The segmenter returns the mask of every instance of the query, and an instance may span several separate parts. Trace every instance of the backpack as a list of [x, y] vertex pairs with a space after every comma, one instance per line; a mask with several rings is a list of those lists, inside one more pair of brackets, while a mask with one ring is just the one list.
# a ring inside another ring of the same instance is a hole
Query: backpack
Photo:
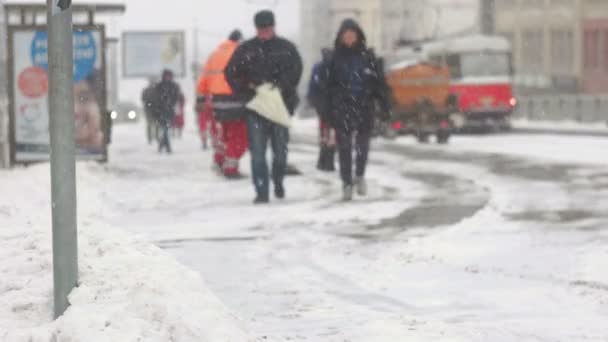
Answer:
[[333, 61], [333, 57], [329, 56], [315, 65], [313, 69], [309, 85], [308, 93], [307, 97], [309, 102], [322, 117], [325, 116], [328, 110], [329, 102], [328, 104], [329, 77], [331, 65]]

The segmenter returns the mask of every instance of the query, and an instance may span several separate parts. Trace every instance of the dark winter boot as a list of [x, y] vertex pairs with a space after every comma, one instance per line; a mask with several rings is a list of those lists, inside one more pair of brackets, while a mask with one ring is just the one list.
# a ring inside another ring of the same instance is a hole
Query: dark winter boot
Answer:
[[325, 164], [326, 162], [326, 171], [328, 171], [332, 172], [336, 170], [335, 163], [336, 148], [334, 147], [327, 147], [326, 155], [326, 159]]
[[254, 201], [255, 206], [256, 205], [260, 205], [269, 204], [270, 202], [268, 198], [266, 197], [261, 196], [257, 196]]
[[224, 177], [228, 180], [241, 180], [245, 178], [245, 176], [239, 172], [237, 170], [236, 172], [228, 173], [224, 172]]
[[320, 148], [320, 152], [318, 161], [317, 165], [317, 169], [323, 171], [325, 171], [325, 167], [327, 156], [327, 149], [325, 145], [321, 145]]
[[285, 189], [283, 185], [281, 184], [277, 184], [274, 189], [275, 193], [275, 197], [278, 199], [284, 199], [285, 197]]

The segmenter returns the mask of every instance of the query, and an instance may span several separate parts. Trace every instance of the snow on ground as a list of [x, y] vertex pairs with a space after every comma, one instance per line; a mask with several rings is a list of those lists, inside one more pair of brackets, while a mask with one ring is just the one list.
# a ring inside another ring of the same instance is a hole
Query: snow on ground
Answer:
[[[348, 204], [340, 203], [340, 184], [336, 174], [321, 174], [314, 169], [316, 120], [297, 120], [289, 159], [305, 174], [287, 179], [288, 200], [261, 207], [251, 205], [254, 194], [249, 178], [228, 183], [211, 171], [211, 153], [201, 151], [194, 131], [175, 143], [175, 155], [159, 155], [143, 142], [143, 127], [117, 125], [109, 165], [80, 164], [81, 244], [83, 264], [83, 285], [72, 298], [84, 303], [101, 293], [93, 304], [74, 305], [74, 314], [86, 320], [91, 305], [102, 319], [86, 321], [79, 332], [103, 334], [106, 314], [119, 312], [109, 326], [131, 326], [130, 317], [139, 317], [148, 334], [177, 333], [175, 341], [188, 341], [190, 330], [171, 329], [165, 322], [185, 322], [205, 333], [235, 333], [234, 342], [242, 336], [223, 305], [236, 314], [253, 337], [273, 341], [607, 341], [608, 295], [607, 248], [608, 173], [602, 160], [606, 143], [604, 139], [529, 135], [455, 136], [449, 147], [419, 146], [406, 136], [395, 142], [375, 142], [369, 173], [371, 195]], [[33, 244], [25, 259], [1, 263], [0, 272], [22, 275], [35, 286], [0, 291], [4, 311], [0, 311], [0, 327], [11, 326], [11, 333], [67, 331], [49, 322], [50, 275], [48, 234], [23, 235], [1, 225], [2, 237], [14, 237], [0, 247], [18, 251]], [[39, 189], [49, 189], [46, 166], [0, 173], [0, 184], [16, 193], [34, 194], [15, 199], [0, 195], [0, 223], [7, 222], [20, 231], [43, 232], [48, 222], [46, 195], [39, 195]], [[202, 275], [205, 283], [145, 242], [104, 227], [120, 228], [138, 234], [172, 254], [179, 262]], [[123, 254], [133, 255], [123, 271], [136, 276], [99, 279]], [[192, 313], [179, 304], [197, 288], [202, 299], [212, 301], [206, 314], [192, 299]], [[140, 293], [132, 290], [105, 297], [103, 289], [131, 288], [133, 283], [157, 285]], [[146, 265], [155, 270], [163, 270], [149, 282], [130, 278], [153, 277], [148, 272], [128, 265]], [[208, 286], [224, 304], [216, 303], [203, 286]], [[205, 324], [218, 312], [223, 312], [217, 324]], [[15, 298], [32, 298], [19, 306]], [[243, 170], [248, 173], [248, 159], [243, 160]]]
[[87, 341], [249, 341], [239, 322], [207, 288], [200, 275], [179, 264], [164, 252], [143, 239], [132, 236], [122, 231], [129, 222], [120, 222], [115, 225], [108, 225], [103, 218], [110, 213], [104, 203], [106, 196], [114, 197], [104, 172], [105, 166], [92, 163], [78, 164], [79, 194], [79, 257], [80, 277], [79, 286], [70, 296], [71, 306], [63, 317], [52, 322], [52, 270], [49, 177], [49, 168], [46, 164], [0, 172], [0, 341], [10, 342]]
[[[121, 200], [108, 197], [106, 219], [113, 225], [126, 221], [130, 230], [142, 234], [176, 256], [180, 262], [202, 273], [212, 290], [241, 317], [254, 336], [272, 341], [399, 341], [604, 341], [608, 335], [605, 325], [608, 277], [603, 260], [608, 259], [606, 218], [596, 213], [606, 212], [607, 189], [598, 187], [605, 176], [602, 166], [591, 163], [604, 153], [589, 146], [604, 144], [604, 139], [527, 136], [530, 143], [518, 136], [455, 137], [452, 145], [443, 148], [413, 144], [376, 142], [368, 177], [372, 191], [369, 198], [345, 205], [339, 202], [340, 184], [335, 174], [323, 175], [314, 170], [316, 147], [308, 143], [316, 134], [315, 120], [296, 121], [290, 159], [305, 175], [287, 180], [288, 200], [265, 207], [251, 207], [253, 193], [249, 179], [228, 183], [209, 172], [211, 156], [200, 152], [193, 134], [177, 144], [177, 154], [167, 159], [141, 147], [140, 137], [125, 131], [117, 132], [118, 141], [107, 177]], [[473, 152], [496, 157], [498, 164], [515, 161], [522, 170], [520, 176], [507, 170], [502, 174], [476, 163]], [[583, 158], [573, 153], [539, 161], [544, 152], [557, 144], [584, 147], [596, 158]], [[551, 179], [555, 161], [583, 164], [566, 183]], [[580, 212], [589, 219], [560, 222], [560, 215], [575, 215]], [[446, 154], [471, 163], [443, 160], [440, 153]], [[388, 145], [407, 147], [402, 152], [387, 150]], [[416, 153], [426, 154], [422, 161], [414, 158]], [[247, 159], [242, 169], [247, 172]], [[522, 157], [522, 161], [508, 159]]]
[[[515, 136], [485, 137], [455, 137], [453, 146], [442, 147], [376, 142], [369, 173], [372, 196], [345, 205], [339, 202], [340, 184], [335, 174], [323, 175], [314, 170], [316, 148], [307, 142], [315, 140], [316, 122], [296, 121], [290, 159], [305, 175], [287, 180], [288, 200], [265, 207], [251, 207], [253, 193], [249, 179], [227, 183], [209, 171], [211, 157], [200, 152], [192, 133], [177, 145], [177, 154], [168, 158], [155, 155], [152, 148], [142, 150], [139, 136], [117, 131], [121, 144], [115, 145], [113, 161], [107, 170], [114, 190], [121, 192], [120, 201], [108, 197], [106, 219], [114, 224], [128, 220], [130, 229], [147, 236], [186, 265], [202, 273], [212, 290], [241, 317], [254, 336], [273, 341], [392, 341], [553, 341], [603, 341], [608, 335], [605, 305], [608, 301], [604, 287], [608, 281], [602, 260], [607, 259], [605, 219], [592, 214], [607, 209], [600, 199], [608, 194], [588, 188], [599, 183], [584, 184], [587, 176], [602, 178], [601, 166], [583, 165], [574, 180], [584, 188], [518, 175], [496, 174], [485, 166], [473, 163], [480, 157], [469, 152], [491, 150], [499, 164], [518, 156], [516, 148], [505, 148]], [[552, 217], [586, 208], [590, 209], [589, 220], [562, 223]], [[527, 167], [554, 167], [551, 162], [536, 161], [541, 149], [525, 155], [520, 167], [527, 172]], [[556, 143], [576, 144], [578, 139], [547, 137], [545, 142], [538, 142], [543, 149]], [[441, 159], [441, 151], [465, 160], [470, 156], [471, 164]], [[428, 160], [416, 160], [410, 152], [423, 153]], [[545, 222], [536, 222], [531, 212], [538, 213]], [[564, 155], [560, 160], [577, 163]], [[137, 188], [146, 188], [145, 193], [137, 194]], [[601, 145], [603, 139], [588, 140]], [[242, 170], [247, 171], [247, 159]]]

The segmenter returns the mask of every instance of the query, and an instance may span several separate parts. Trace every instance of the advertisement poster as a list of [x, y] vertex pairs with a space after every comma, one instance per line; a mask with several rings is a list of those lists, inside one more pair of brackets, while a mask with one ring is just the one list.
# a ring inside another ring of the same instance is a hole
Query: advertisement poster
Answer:
[[163, 70], [167, 69], [172, 71], [178, 77], [184, 77], [186, 72], [185, 51], [185, 37], [184, 32], [127, 32], [123, 34], [123, 72], [125, 77], [130, 78], [139, 78], [160, 77]]
[[[18, 29], [11, 32], [12, 54], [11, 58], [13, 107], [14, 161], [19, 163], [48, 160], [50, 152], [48, 80], [48, 35], [44, 29]], [[106, 150], [103, 123], [105, 108], [105, 91], [102, 34], [99, 30], [76, 29], [73, 36], [74, 48], [74, 90], [76, 142], [79, 159], [105, 160]]]

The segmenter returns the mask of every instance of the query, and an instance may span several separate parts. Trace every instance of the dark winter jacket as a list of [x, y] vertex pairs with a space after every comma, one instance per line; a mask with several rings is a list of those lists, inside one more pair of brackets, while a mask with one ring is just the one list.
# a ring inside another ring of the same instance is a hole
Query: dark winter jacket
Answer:
[[156, 93], [158, 97], [158, 106], [159, 120], [165, 121], [172, 122], [175, 116], [175, 107], [179, 100], [181, 92], [178, 84], [173, 81], [169, 80], [162, 80], [156, 87]]
[[157, 104], [158, 97], [156, 91], [156, 84], [151, 84], [143, 90], [141, 100], [143, 104], [145, 112], [149, 119], [154, 119], [158, 117], [157, 108], [158, 110], [158, 102]]
[[295, 46], [289, 41], [278, 37], [265, 41], [255, 38], [245, 42], [236, 50], [225, 71], [226, 78], [234, 92], [246, 101], [250, 101], [255, 95], [255, 87], [265, 83], [272, 83], [280, 89], [285, 103], [289, 111], [293, 114], [299, 102], [297, 87], [302, 75], [302, 60]]
[[[335, 42], [335, 50], [331, 61], [328, 65], [327, 101], [330, 124], [335, 128], [342, 131], [369, 130], [373, 129], [374, 112], [377, 105], [388, 110], [388, 90], [381, 66], [373, 51], [367, 48], [365, 35], [357, 23], [352, 20], [345, 20], [342, 24]], [[341, 37], [346, 30], [356, 31], [359, 37], [357, 46], [348, 48], [341, 43]]]

